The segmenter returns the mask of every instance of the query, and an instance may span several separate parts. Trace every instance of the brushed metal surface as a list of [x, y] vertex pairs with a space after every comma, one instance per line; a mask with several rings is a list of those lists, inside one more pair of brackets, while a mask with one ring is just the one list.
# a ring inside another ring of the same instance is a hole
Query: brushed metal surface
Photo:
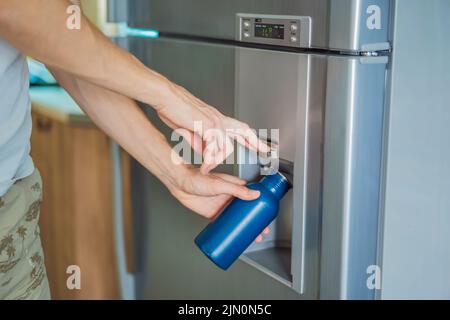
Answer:
[[[323, 132], [324, 107], [326, 116], [323, 211], [324, 216], [320, 216], [322, 194], [312, 191], [304, 221], [293, 221], [294, 225], [301, 224], [300, 238], [292, 234], [295, 244], [305, 249], [292, 260], [304, 262], [304, 294], [300, 295], [283, 283], [245, 263], [239, 261], [227, 273], [216, 269], [194, 246], [193, 239], [207, 222], [196, 216], [176, 202], [159, 182], [138, 166], [134, 167], [135, 206], [137, 214], [138, 260], [138, 296], [142, 298], [175, 298], [204, 299], [208, 298], [275, 299], [312, 299], [321, 298], [373, 298], [360, 284], [368, 263], [374, 263], [376, 252], [376, 231], [378, 214], [377, 167], [380, 154], [376, 150], [381, 138], [379, 117], [382, 109], [385, 65], [362, 63], [371, 60], [347, 57], [305, 55], [272, 52], [267, 55], [278, 54], [288, 61], [297, 61], [295, 69], [289, 71], [284, 64], [261, 64], [259, 72], [277, 75], [280, 70], [286, 72], [286, 80], [296, 73], [297, 79], [275, 88], [289, 98], [291, 85], [299, 86], [298, 73], [307, 56], [309, 60], [308, 96], [311, 124], [309, 133], [318, 139], [308, 145], [308, 153], [323, 152], [319, 137]], [[150, 41], [132, 39], [130, 49], [147, 64], [229, 115], [234, 115], [236, 47], [205, 44], [200, 42], [167, 40]], [[292, 123], [294, 117], [285, 117], [287, 109], [256, 89], [251, 103], [262, 111], [271, 112], [268, 105], [280, 108], [269, 123], [261, 114], [256, 117], [264, 124], [286, 126], [279, 119]], [[310, 164], [307, 175], [320, 175], [323, 164], [319, 161]], [[296, 153], [289, 147], [283, 153], [284, 159], [298, 162]], [[169, 131], [161, 123], [153, 112], [149, 112], [150, 119], [169, 136]], [[291, 263], [291, 271], [301, 273], [302, 264]], [[295, 144], [294, 130], [286, 135]], [[315, 190], [320, 189], [320, 181], [310, 187]], [[300, 105], [297, 95], [292, 105]], [[300, 93], [305, 91], [304, 85], [300, 85]]]
[[[138, 297], [167, 299], [171, 298], [200, 299], [310, 299], [318, 297], [318, 267], [313, 271], [304, 295], [300, 295], [282, 283], [244, 262], [239, 261], [226, 272], [219, 270], [197, 249], [193, 241], [196, 236], [208, 222], [181, 206], [156, 179], [139, 166], [134, 166], [135, 203], [140, 246], [137, 250], [139, 258], [137, 279]], [[216, 106], [223, 112], [230, 115], [234, 114], [235, 70], [235, 47], [208, 45], [194, 42], [161, 40], [153, 42], [132, 39], [131, 49], [149, 65], [190, 90], [201, 98]], [[153, 112], [149, 112], [150, 119], [168, 135], [169, 131], [162, 125]], [[318, 258], [318, 247], [310, 246], [311, 253]]]
[[[388, 20], [390, 0], [341, 0], [337, 1], [325, 0], [229, 0], [225, 1], [217, 0], [134, 0], [129, 2], [129, 22], [132, 26], [156, 28], [162, 32], [166, 32], [221, 39], [235, 40], [236, 31], [236, 14], [241, 13], [256, 14], [289, 15], [312, 17], [312, 28], [311, 47], [316, 48], [329, 48], [348, 51], [360, 51], [363, 45], [374, 43], [383, 43], [388, 41]], [[377, 5], [381, 10], [381, 30], [368, 30], [366, 20], [371, 16], [367, 12], [369, 5]]]
[[327, 34], [328, 30], [328, 0], [309, 1], [289, 0], [229, 0], [225, 1], [215, 0], [196, 0], [192, 1], [180, 0], [134, 0], [129, 2], [130, 12], [130, 22], [137, 26], [150, 26], [165, 32], [171, 32], [215, 38], [234, 40], [236, 33], [236, 13], [242, 13], [311, 16], [315, 19], [314, 30], [315, 38], [312, 42], [313, 46], [326, 47], [328, 42]]
[[[372, 297], [360, 285], [367, 263], [374, 263], [376, 246], [377, 198], [377, 144], [381, 138], [379, 116], [385, 65], [362, 64], [360, 58], [310, 56], [309, 97], [315, 135], [319, 136], [326, 93], [327, 103], [326, 115], [327, 120], [324, 173], [324, 218], [319, 215], [321, 194], [315, 192], [306, 209], [306, 218], [302, 223], [300, 237], [293, 237], [297, 246], [304, 246], [304, 255], [297, 255], [294, 260], [304, 262], [304, 294], [300, 295], [286, 285], [240, 261], [226, 273], [217, 269], [194, 247], [193, 238], [207, 223], [176, 202], [159, 182], [140, 168], [136, 167], [135, 182], [140, 235], [138, 287], [141, 298], [284, 298], [295, 299], [319, 297], [319, 285], [322, 298], [335, 297]], [[134, 39], [131, 47], [146, 63], [230, 115], [234, 115], [235, 77], [235, 48], [184, 41], [161, 40], [153, 42]], [[249, 111], [258, 108], [259, 116], [248, 114], [263, 125], [285, 127], [297, 117], [283, 117], [291, 113], [285, 99], [282, 106], [266, 95], [255, 88]], [[274, 88], [293, 101], [293, 105], [299, 105], [297, 93], [290, 97], [292, 86], [299, 86], [297, 72], [306, 56], [282, 52], [283, 62], [272, 68], [272, 63], [261, 64], [256, 78], [261, 81], [264, 71], [268, 76], [286, 73], [285, 81], [293, 75], [297, 77]], [[283, 158], [296, 161], [296, 155], [290, 147], [281, 152]], [[265, 51], [255, 56], [264, 57], [259, 62], [274, 59], [278, 53]], [[321, 174], [322, 163], [311, 163], [312, 174]], [[295, 135], [294, 129], [284, 135], [296, 146]], [[320, 152], [322, 145], [316, 141], [307, 147]], [[150, 117], [160, 128], [165, 128], [151, 112]], [[267, 112], [274, 115], [270, 122], [263, 115]], [[288, 70], [289, 61], [294, 61], [296, 68]], [[291, 264], [292, 272], [298, 272], [297, 266]], [[318, 230], [323, 219], [323, 228], [321, 234]], [[273, 104], [277, 113], [270, 113]], [[319, 257], [323, 269], [320, 275]], [[240, 49], [250, 53], [254, 49]], [[320, 188], [319, 183], [311, 187]]]
[[383, 133], [383, 120], [386, 65], [384, 60], [375, 58], [371, 61], [361, 58], [328, 57], [327, 88], [325, 118], [324, 173], [322, 224], [321, 299], [374, 299], [376, 292], [367, 287], [367, 268], [377, 263], [377, 244], [380, 194], [381, 156]]
[[[310, 91], [323, 98], [324, 76], [321, 68], [326, 62], [326, 57], [243, 48], [237, 48], [236, 53], [236, 116], [256, 129], [279, 130], [278, 151], [280, 158], [294, 162], [293, 190], [282, 200], [279, 216], [271, 227], [271, 232], [265, 240], [269, 243], [290, 243], [292, 258], [289, 267], [292, 278], [290, 285], [299, 293], [303, 293], [305, 289], [317, 292], [318, 273], [319, 263], [318, 259], [319, 245], [319, 228], [320, 204], [323, 103], [310, 103]], [[240, 168], [240, 176], [251, 176], [259, 173], [259, 165], [245, 165]], [[309, 81], [315, 73], [314, 85]], [[263, 244], [255, 244], [254, 247], [259, 247]], [[310, 69], [314, 66], [313, 73]]]
[[[329, 38], [328, 47], [332, 49], [347, 49], [353, 51], [365, 51], [368, 44], [378, 44], [375, 50], [382, 50], [384, 44], [388, 41], [390, 17], [389, 15], [391, 0], [341, 0], [337, 1], [330, 1], [329, 32]], [[375, 4], [379, 9], [380, 29], [368, 29], [367, 22], [373, 13], [369, 9]]]

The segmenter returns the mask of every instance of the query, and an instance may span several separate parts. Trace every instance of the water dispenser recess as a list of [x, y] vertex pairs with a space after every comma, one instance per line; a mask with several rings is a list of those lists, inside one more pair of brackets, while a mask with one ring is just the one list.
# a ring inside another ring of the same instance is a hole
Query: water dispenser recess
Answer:
[[[319, 69], [324, 63], [324, 58], [313, 58], [307, 54], [248, 48], [236, 48], [236, 59], [235, 116], [257, 130], [266, 129], [265, 134], [258, 134], [263, 138], [268, 138], [277, 145], [278, 169], [289, 177], [293, 186], [281, 201], [279, 214], [270, 226], [270, 232], [261, 243], [253, 243], [240, 258], [243, 261], [301, 294], [304, 292], [304, 274], [309, 271], [308, 280], [317, 276], [312, 273], [319, 269], [318, 257], [315, 253], [319, 238], [318, 219], [320, 208], [322, 121], [322, 101], [310, 106], [309, 89], [310, 71], [312, 67]], [[240, 146], [238, 150], [236, 173], [242, 178], [252, 182], [260, 178], [261, 170], [258, 155]], [[278, 137], [270, 135], [272, 130], [278, 130]]]
[[[280, 201], [278, 214], [275, 220], [269, 226], [270, 231], [268, 235], [265, 234], [263, 242], [253, 242], [246, 251], [242, 259], [256, 267], [263, 270], [276, 279], [288, 285], [292, 285], [292, 275], [290, 274], [291, 266], [291, 258], [292, 220], [293, 190], [289, 189], [286, 194]], [[275, 169], [265, 169], [258, 165], [240, 165], [240, 171], [239, 175], [249, 181], [254, 181], [259, 179], [261, 172], [265, 171], [269, 174], [273, 173]], [[279, 159], [279, 163], [278, 170], [284, 175], [292, 187], [293, 181], [293, 163], [283, 159]], [[256, 157], [252, 152], [240, 147], [239, 150], [240, 155], [244, 157]]]

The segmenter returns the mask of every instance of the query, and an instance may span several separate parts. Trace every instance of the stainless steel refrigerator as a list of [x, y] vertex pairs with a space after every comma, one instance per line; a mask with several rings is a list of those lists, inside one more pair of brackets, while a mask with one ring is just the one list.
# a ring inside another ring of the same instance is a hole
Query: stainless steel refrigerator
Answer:
[[[133, 0], [126, 3], [119, 1], [115, 10], [130, 27], [144, 29], [151, 28], [160, 31], [160, 39], [129, 38], [124, 45], [147, 65], [181, 85], [225, 114], [249, 123], [254, 129], [279, 129], [280, 158], [293, 166], [293, 188], [283, 200], [279, 215], [263, 243], [254, 245], [227, 271], [218, 270], [195, 246], [193, 240], [208, 222], [181, 206], [157, 179], [136, 163], [133, 170], [136, 258], [135, 290], [137, 298], [228, 299], [373, 299], [376, 295], [372, 274], [377, 267], [383, 134], [387, 69], [391, 47], [389, 42], [392, 2], [388, 0], [228, 0]], [[224, 166], [220, 169], [251, 180], [257, 178], [258, 165]], [[170, 137], [170, 132], [149, 107], [143, 107], [152, 122]], [[240, 148], [238, 156], [248, 152]]]
[[[255, 128], [280, 128], [281, 157], [293, 171], [294, 189], [283, 202], [279, 217], [272, 226], [270, 235], [264, 243], [252, 246], [228, 272], [218, 270], [193, 246], [193, 238], [207, 222], [181, 207], [156, 180], [135, 162], [133, 170], [136, 274], [127, 273], [121, 204], [120, 159], [116, 151], [115, 180], [115, 231], [120, 280], [124, 298], [249, 298], [281, 299], [330, 298], [385, 299], [429, 298], [448, 299], [450, 283], [450, 227], [448, 194], [450, 190], [450, 149], [446, 148], [450, 131], [450, 91], [446, 89], [450, 81], [449, 0], [400, 0], [382, 1], [344, 0], [211, 1], [200, 0], [108, 0], [109, 21], [120, 24], [107, 30], [127, 30], [127, 24], [134, 27], [126, 38], [122, 31], [117, 42], [135, 54], [147, 64], [168, 76], [225, 113], [249, 122]], [[220, 169], [253, 179], [258, 168], [254, 166], [226, 166]], [[168, 135], [169, 131], [148, 107], [143, 106], [152, 121]], [[156, 34], [147, 28], [155, 28], [161, 31], [160, 40], [148, 40]]]
[[[181, 206], [168, 192], [160, 182], [136, 163], [133, 168], [133, 201], [135, 216], [136, 298], [169, 299], [324, 299], [328, 298], [359, 299], [373, 299], [377, 292], [370, 284], [371, 268], [377, 265], [377, 252], [386, 78], [390, 50], [389, 35], [391, 1], [387, 0], [149, 0], [128, 1], [124, 19], [131, 28], [154, 28], [160, 32], [160, 39], [128, 38], [128, 49], [149, 66], [187, 89], [225, 114], [249, 123], [253, 129], [279, 129], [280, 158], [293, 166], [293, 188], [283, 200], [279, 215], [263, 243], [254, 245], [227, 271], [218, 270], [194, 245], [194, 238], [208, 222]], [[244, 166], [223, 166], [221, 170], [235, 173], [250, 180], [257, 178], [257, 165]], [[163, 125], [151, 108], [143, 107], [154, 124], [170, 137], [170, 130]]]

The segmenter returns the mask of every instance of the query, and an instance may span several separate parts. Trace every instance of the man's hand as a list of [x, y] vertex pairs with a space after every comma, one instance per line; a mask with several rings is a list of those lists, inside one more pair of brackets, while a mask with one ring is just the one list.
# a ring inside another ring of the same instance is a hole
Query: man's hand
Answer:
[[[224, 174], [211, 174], [207, 176], [199, 173], [198, 169], [191, 167], [186, 167], [187, 171], [189, 172], [182, 182], [182, 186], [169, 185], [168, 187], [174, 197], [183, 205], [193, 211], [208, 219], [213, 219], [236, 197], [248, 201], [257, 199], [260, 195], [258, 191], [246, 188], [246, 181], [230, 175]], [[271, 231], [267, 227], [254, 241], [261, 242], [265, 236]]]
[[[201, 167], [201, 173], [207, 174], [221, 163], [233, 152], [234, 147], [233, 140], [248, 148], [256, 152], [267, 153], [271, 150], [265, 143], [260, 140], [247, 124], [226, 116], [221, 113], [216, 109], [197, 98], [181, 86], [171, 83], [170, 86], [170, 92], [163, 101], [156, 109], [159, 116], [167, 125], [183, 136], [186, 140], [198, 154], [203, 155], [203, 163]], [[195, 123], [201, 123], [201, 130], [195, 126]]]
[[232, 200], [235, 197], [248, 201], [256, 199], [260, 196], [259, 191], [253, 190], [246, 187], [245, 181], [231, 175], [215, 173], [208, 175], [203, 175], [195, 167], [186, 166], [186, 175], [181, 177], [179, 185], [172, 184], [166, 185], [174, 197], [178, 199], [184, 206], [201, 215], [206, 218], [211, 219], [221, 212], [223, 208], [227, 206]]

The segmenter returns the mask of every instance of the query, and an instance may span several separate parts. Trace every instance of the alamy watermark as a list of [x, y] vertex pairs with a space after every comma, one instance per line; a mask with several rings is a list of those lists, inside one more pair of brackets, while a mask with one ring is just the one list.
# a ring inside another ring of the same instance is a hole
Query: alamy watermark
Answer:
[[68, 18], [66, 20], [66, 25], [67, 29], [72, 30], [79, 30], [81, 29], [81, 25], [82, 11], [79, 1], [72, 1], [73, 4], [67, 7], [66, 12], [68, 14]]
[[77, 265], [71, 265], [67, 267], [66, 272], [69, 275], [66, 281], [66, 285], [69, 290], [81, 290], [81, 268]]
[[[280, 136], [279, 129], [260, 129], [257, 131], [253, 129], [220, 129], [214, 128], [204, 129], [202, 121], [194, 121], [194, 134], [189, 133], [187, 130], [182, 129], [173, 131], [171, 137], [171, 141], [176, 143], [172, 150], [171, 159], [173, 163], [177, 165], [184, 164], [190, 164], [199, 165], [203, 164], [212, 165], [226, 164], [231, 165], [235, 164], [240, 165], [261, 165], [261, 175], [269, 174], [279, 169], [279, 154], [280, 152], [278, 143]], [[237, 146], [239, 150], [236, 154], [235, 150]], [[265, 149], [268, 152], [260, 152]]]
[[381, 288], [381, 268], [377, 265], [371, 265], [367, 267], [366, 272], [369, 275], [366, 282], [367, 288], [370, 290], [380, 290]]

